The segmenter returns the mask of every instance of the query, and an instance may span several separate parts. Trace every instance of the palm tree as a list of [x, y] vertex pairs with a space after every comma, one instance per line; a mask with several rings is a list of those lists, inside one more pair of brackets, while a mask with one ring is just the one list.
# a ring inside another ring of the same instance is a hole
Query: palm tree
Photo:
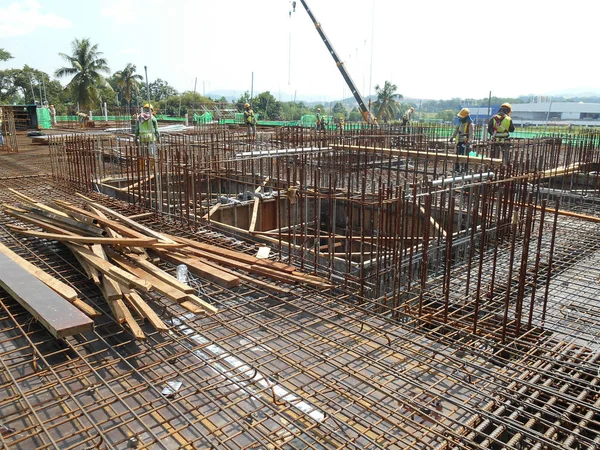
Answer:
[[130, 63], [128, 63], [124, 70], [118, 71], [114, 74], [114, 79], [117, 85], [120, 89], [124, 96], [127, 102], [128, 107], [131, 108], [131, 99], [132, 93], [139, 94], [139, 88], [138, 81], [141, 81], [143, 78], [140, 74], [135, 74], [136, 66]]
[[102, 53], [98, 51], [98, 44], [92, 45], [88, 37], [85, 39], [76, 39], [71, 43], [72, 49], [72, 55], [68, 55], [63, 53], [58, 54], [70, 63], [70, 67], [63, 67], [55, 71], [56, 77], [69, 76], [73, 76], [67, 87], [71, 92], [74, 101], [78, 102], [80, 107], [83, 111], [87, 111], [97, 102], [101, 101], [97, 87], [107, 85], [106, 81], [101, 73], [109, 73], [109, 68], [105, 59], [101, 57]]
[[376, 117], [378, 121], [382, 119], [386, 122], [396, 116], [399, 110], [400, 106], [397, 100], [400, 100], [404, 97], [400, 94], [396, 94], [397, 86], [386, 80], [382, 89], [378, 84], [375, 87], [377, 99], [374, 103], [374, 107], [377, 112]]

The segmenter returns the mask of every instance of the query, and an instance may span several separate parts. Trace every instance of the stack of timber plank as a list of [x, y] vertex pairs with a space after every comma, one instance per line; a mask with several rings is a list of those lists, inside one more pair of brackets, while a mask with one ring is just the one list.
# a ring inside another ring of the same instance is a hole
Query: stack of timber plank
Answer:
[[[20, 202], [18, 205], [4, 205], [4, 211], [27, 226], [8, 225], [11, 230], [21, 235], [61, 242], [68, 247], [80, 263], [88, 277], [99, 287], [117, 321], [128, 326], [136, 339], [146, 339], [134, 316], [138, 316], [159, 331], [166, 331], [167, 327], [145, 300], [148, 292], [154, 292], [194, 313], [218, 313], [218, 308], [198, 297], [195, 288], [183, 283], [159, 266], [160, 261], [178, 265], [185, 264], [190, 272], [200, 278], [228, 289], [234, 288], [244, 281], [278, 293], [288, 293], [290, 289], [281, 285], [304, 285], [328, 290], [333, 286], [325, 279], [299, 272], [294, 267], [221, 247], [159, 232], [86, 197], [77, 193], [85, 207], [54, 199], [49, 206], [11, 189]], [[67, 300], [91, 317], [99, 314], [93, 308], [80, 300], [70, 292]], [[43, 231], [33, 230], [32, 225]]]

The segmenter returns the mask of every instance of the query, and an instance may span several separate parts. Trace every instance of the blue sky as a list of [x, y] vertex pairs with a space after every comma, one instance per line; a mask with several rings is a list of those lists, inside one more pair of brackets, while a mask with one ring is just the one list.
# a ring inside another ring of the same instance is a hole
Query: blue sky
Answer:
[[[250, 90], [253, 71], [255, 93], [267, 90], [283, 100], [293, 97], [325, 101], [352, 96], [299, 0], [293, 14], [290, 0], [102, 0], [0, 0], [0, 46], [14, 55], [14, 59], [0, 64], [0, 69], [27, 65], [52, 73], [65, 63], [57, 53], [70, 53], [70, 44], [74, 38], [90, 38], [105, 55], [112, 72], [122, 69], [130, 62], [136, 65], [140, 74], [147, 65], [150, 81], [161, 77], [180, 91], [194, 89], [194, 79], [198, 78], [198, 92]], [[389, 80], [398, 86], [398, 92], [408, 97], [429, 99], [487, 97], [489, 91], [498, 96], [511, 96], [552, 93], [563, 90], [600, 91], [599, 63], [594, 48], [598, 40], [595, 32], [600, 5], [597, 1], [574, 0], [557, 6], [547, 1], [525, 0], [518, 2], [452, 2], [437, 0], [306, 0], [364, 96], [374, 91], [374, 86]]]

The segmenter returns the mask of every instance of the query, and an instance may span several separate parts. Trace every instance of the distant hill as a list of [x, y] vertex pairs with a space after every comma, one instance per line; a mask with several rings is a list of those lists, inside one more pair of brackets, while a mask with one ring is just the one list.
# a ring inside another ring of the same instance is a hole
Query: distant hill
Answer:
[[600, 98], [600, 88], [584, 87], [579, 87], [577, 88], [573, 88], [560, 90], [549, 92], [545, 94], [553, 97], [562, 97], [566, 99], [573, 98]]

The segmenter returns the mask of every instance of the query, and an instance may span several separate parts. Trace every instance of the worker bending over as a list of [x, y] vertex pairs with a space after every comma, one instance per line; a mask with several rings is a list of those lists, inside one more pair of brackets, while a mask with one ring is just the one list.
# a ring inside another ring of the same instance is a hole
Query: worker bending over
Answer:
[[142, 113], [138, 115], [136, 122], [134, 136], [135, 134], [135, 143], [137, 144], [141, 142], [147, 149], [148, 156], [155, 158], [157, 154], [156, 147], [156, 143], [160, 142], [160, 137], [157, 120], [154, 116], [154, 111], [151, 104], [146, 103], [142, 109]]
[[[456, 136], [457, 139], [456, 152], [457, 155], [468, 155], [470, 147], [474, 135], [473, 124], [472, 126], [473, 121], [470, 115], [470, 110], [467, 108], [462, 108], [460, 112], [456, 115], [459, 119], [459, 123], [456, 127], [450, 139], [451, 144]], [[455, 172], [466, 172], [467, 168], [467, 164], [461, 164], [457, 162], [455, 165]]]
[[247, 126], [247, 132], [248, 136], [255, 138], [256, 132], [256, 120], [254, 111], [251, 108], [249, 103], [245, 103], [244, 120]]
[[515, 130], [514, 125], [510, 116], [512, 109], [510, 103], [503, 103], [496, 114], [488, 121], [488, 133], [492, 141], [492, 158], [498, 158], [502, 157], [503, 164], [508, 164], [509, 160], [509, 155], [510, 141], [508, 140], [510, 133]]

